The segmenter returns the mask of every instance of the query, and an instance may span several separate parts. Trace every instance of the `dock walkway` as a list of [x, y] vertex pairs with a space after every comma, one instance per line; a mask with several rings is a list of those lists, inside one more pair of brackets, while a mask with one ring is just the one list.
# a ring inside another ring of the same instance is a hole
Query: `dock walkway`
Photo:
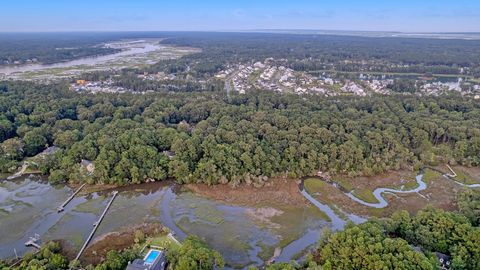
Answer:
[[79, 252], [75, 258], [75, 260], [78, 260], [92, 239], [97, 229], [101, 223], [107, 212], [112, 204], [118, 193], [118, 191], [114, 191], [113, 194], [113, 196], [110, 201], [107, 205], [103, 212], [97, 221], [93, 224], [93, 228], [89, 236], [88, 236]]
[[57, 212], [59, 212], [59, 213], [63, 211], [64, 211], [64, 209], [68, 204], [80, 191], [86, 184], [84, 184], [80, 186], [71, 196], [67, 198], [65, 202], [64, 202], [57, 208]]

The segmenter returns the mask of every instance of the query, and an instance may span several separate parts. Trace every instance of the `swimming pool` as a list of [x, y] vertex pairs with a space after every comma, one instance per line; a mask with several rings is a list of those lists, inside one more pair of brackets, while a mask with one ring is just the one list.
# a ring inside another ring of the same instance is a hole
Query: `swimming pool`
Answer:
[[144, 261], [146, 265], [150, 265], [153, 264], [158, 257], [161, 253], [161, 251], [157, 250], [150, 250], [148, 254], [145, 256]]

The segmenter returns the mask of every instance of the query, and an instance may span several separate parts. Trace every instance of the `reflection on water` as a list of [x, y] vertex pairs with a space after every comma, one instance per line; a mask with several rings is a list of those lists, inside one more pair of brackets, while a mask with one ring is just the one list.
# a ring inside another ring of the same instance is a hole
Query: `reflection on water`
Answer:
[[[327, 222], [303, 209], [293, 208], [280, 215], [273, 226], [269, 223], [261, 222], [249, 215], [254, 208], [234, 206], [200, 197], [190, 192], [177, 192], [175, 187], [169, 182], [130, 186], [118, 189], [120, 192], [98, 229], [97, 236], [129, 226], [141, 224], [145, 222], [159, 221], [173, 231], [179, 239], [183, 239], [189, 234], [197, 235], [222, 254], [230, 267], [241, 268], [250, 265], [262, 265], [264, 261], [273, 255], [273, 250], [280, 245], [286, 245], [278, 260], [287, 261], [316, 242], [321, 231]], [[53, 186], [47, 183], [39, 176], [29, 176], [10, 181], [1, 180], [0, 185], [0, 230], [2, 234], [0, 241], [0, 257], [14, 257], [14, 248], [20, 254], [29, 250], [23, 244], [36, 233], [40, 234], [43, 241], [64, 239], [76, 250], [80, 247], [108, 202], [111, 195], [111, 190], [75, 197], [66, 207], [64, 212], [57, 213], [56, 208], [74, 191], [66, 186]], [[282, 243], [283, 233], [295, 231], [292, 241]]]

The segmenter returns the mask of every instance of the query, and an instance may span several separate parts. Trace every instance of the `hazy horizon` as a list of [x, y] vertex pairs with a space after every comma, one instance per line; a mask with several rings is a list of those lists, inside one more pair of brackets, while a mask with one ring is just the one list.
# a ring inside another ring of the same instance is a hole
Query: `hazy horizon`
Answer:
[[239, 31], [278, 30], [362, 31], [418, 33], [465, 33], [480, 32], [480, 2], [460, 0], [454, 2], [445, 0], [430, 0], [420, 1], [408, 0], [400, 2], [372, 0], [362, 1], [347, 0], [343, 1], [313, 1], [303, 0], [295, 1], [277, 0], [253, 1], [255, 0], [227, 1], [210, 0], [204, 1], [180, 0], [172, 2], [145, 0], [132, 1], [124, 0], [114, 0], [95, 1], [91, 0], [75, 1], [50, 0], [46, 1], [19, 0], [2, 4], [3, 15], [0, 19], [0, 32], [118, 32], [141, 31], [219, 31], [224, 32]]
[[0, 31], [0, 34], [23, 34], [62, 33], [143, 33], [190, 33], [200, 32], [221, 33], [284, 33], [297, 32], [302, 33], [315, 32], [348, 33], [388, 33], [411, 34], [480, 34], [480, 31], [466, 31], [462, 32], [458, 31], [397, 31], [375, 30], [347, 29], [342, 30], [336, 29], [294, 29], [281, 28], [277, 29], [240, 29], [218, 30], [213, 29], [209, 30], [137, 30], [51, 30], [29, 31], [17, 30], [19, 31]]

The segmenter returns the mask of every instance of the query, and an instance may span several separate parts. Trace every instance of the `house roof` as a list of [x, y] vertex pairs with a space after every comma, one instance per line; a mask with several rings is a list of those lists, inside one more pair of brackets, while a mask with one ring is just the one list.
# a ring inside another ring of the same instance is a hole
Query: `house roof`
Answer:
[[148, 266], [146, 266], [144, 265], [144, 261], [140, 259], [135, 259], [134, 261], [127, 266], [126, 270], [148, 270]]

